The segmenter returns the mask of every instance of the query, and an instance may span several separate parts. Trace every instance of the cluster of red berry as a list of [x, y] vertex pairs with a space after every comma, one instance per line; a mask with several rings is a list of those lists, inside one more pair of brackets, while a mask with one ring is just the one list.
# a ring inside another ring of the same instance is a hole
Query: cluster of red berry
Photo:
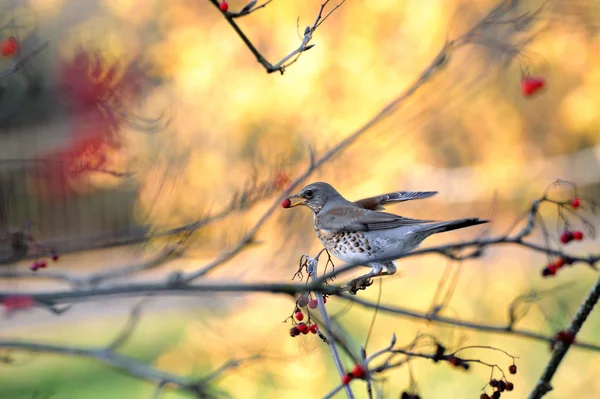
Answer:
[[363, 365], [357, 364], [353, 369], [351, 372], [347, 373], [342, 376], [342, 384], [344, 385], [348, 385], [352, 380], [356, 378], [361, 379], [365, 379], [367, 376], [367, 371], [365, 367]]
[[555, 335], [553, 339], [550, 344], [550, 348], [553, 352], [558, 342], [562, 342], [566, 343], [570, 345], [570, 344], [574, 343], [575, 339], [575, 335], [572, 333], [568, 331], [564, 330], [559, 330]]
[[0, 42], [0, 54], [5, 57], [14, 57], [19, 53], [20, 49], [20, 43], [15, 37], [11, 36], [6, 38]]
[[[46, 260], [42, 259], [41, 260], [37, 260], [30, 265], [30, 270], [32, 271], [36, 271], [40, 269], [46, 268], [48, 264]], [[58, 261], [59, 257], [58, 253], [55, 250], [51, 251], [51, 257], [54, 262]]]
[[229, 6], [227, 2], [226, 1], [222, 1], [219, 5], [220, 10], [225, 13], [226, 12], [227, 12]]
[[571, 260], [560, 257], [555, 260], [555, 261], [548, 264], [542, 271], [542, 276], [546, 277], [549, 276], [554, 276], [557, 272], [561, 268], [566, 265], [572, 265], [572, 261]]
[[[548, 264], [542, 271], [542, 276], [546, 277], [550, 276], [554, 276], [563, 266], [568, 265], [573, 265], [573, 260], [560, 257], [555, 260], [555, 261]], [[573, 240], [578, 241], [583, 240], [585, 236], [583, 232], [577, 230], [573, 231], [565, 229], [561, 235], [560, 235], [559, 239], [562, 244], [567, 244]], [[568, 205], [574, 210], [578, 210], [581, 206], [581, 198], [576, 197], [563, 205]]]
[[561, 234], [560, 239], [561, 243], [566, 244], [573, 240], [581, 241], [584, 237], [584, 235], [582, 231], [572, 231], [566, 230]]
[[[489, 384], [495, 391], [491, 396], [486, 393], [482, 393], [480, 396], [480, 399], [499, 399], [502, 392], [507, 391], [512, 391], [514, 388], [514, 383], [507, 381], [505, 378], [500, 380], [494, 379], [490, 380]], [[517, 373], [517, 365], [513, 364], [509, 366], [509, 373], [513, 375]]]
[[[303, 322], [305, 315], [299, 308], [307, 307], [307, 306], [311, 309], [316, 309], [318, 306], [318, 302], [315, 298], [311, 300], [307, 295], [302, 295], [297, 301], [297, 307], [294, 313], [293, 319], [299, 322], [299, 323], [290, 329], [290, 336], [293, 337], [297, 336], [301, 334], [307, 334], [310, 332], [317, 335], [318, 329], [317, 324], [310, 322], [310, 317], [307, 324]], [[323, 300], [326, 302], [326, 298], [324, 296]]]
[[537, 77], [527, 76], [523, 76], [521, 80], [521, 92], [523, 96], [527, 97], [531, 97], [545, 86], [545, 79]]

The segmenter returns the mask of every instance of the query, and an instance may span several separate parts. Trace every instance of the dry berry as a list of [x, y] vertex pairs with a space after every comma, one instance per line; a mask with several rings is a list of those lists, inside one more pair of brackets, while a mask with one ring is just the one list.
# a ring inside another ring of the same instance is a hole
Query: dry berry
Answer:
[[564, 244], [566, 244], [572, 240], [573, 240], [573, 233], [569, 231], [565, 231], [561, 234], [560, 238], [560, 242]]
[[348, 385], [353, 378], [353, 375], [351, 374], [344, 374], [346, 375], [342, 376], [342, 384], [344, 385]]
[[292, 327], [290, 330], [290, 336], [293, 337], [297, 336], [301, 333], [300, 332], [297, 327]]
[[220, 3], [219, 7], [222, 12], [226, 12], [227, 11], [229, 6], [227, 2], [225, 1], [224, 1]]
[[514, 364], [509, 366], [509, 370], [510, 374], [514, 374], [513, 375], [517, 373], [517, 366]]
[[545, 81], [543, 78], [527, 77], [523, 77], [521, 81], [521, 91], [523, 96], [528, 97], [533, 95], [540, 90], [545, 86]]
[[571, 201], [571, 203], [570, 204], [573, 209], [578, 209], [580, 207], [581, 203], [580, 199], [576, 197]]
[[497, 391], [492, 394], [492, 399], [499, 399], [501, 395], [499, 391]]
[[362, 365], [358, 364], [357, 363], [351, 373], [355, 378], [358, 378], [363, 379], [366, 375], [366, 371], [364, 367]]
[[303, 295], [298, 299], [297, 305], [298, 304], [299, 307], [304, 307], [309, 303], [309, 299], [307, 296]]
[[318, 326], [316, 324], [312, 324], [310, 327], [310, 331], [314, 334], [316, 334], [318, 330]]
[[304, 314], [301, 312], [299, 311], [295, 313], [295, 317], [298, 321], [302, 321], [304, 318]]
[[490, 399], [489, 395], [485, 393], [483, 393], [482, 395], [481, 393], [480, 399]]
[[573, 237], [574, 240], [578, 240], [578, 241], [583, 239], [584, 235], [582, 231], [576, 231], [572, 233]]
[[557, 268], [553, 265], [549, 265], [545, 268], [542, 271], [542, 275], [543, 277], [554, 276], [556, 273]]
[[318, 301], [315, 299], [311, 300], [308, 304], [309, 308], [314, 309], [316, 309], [318, 305]]
[[511, 382], [507, 382], [506, 385], [506, 391], [512, 391], [514, 388], [514, 384]]
[[461, 365], [461, 360], [455, 357], [455, 356], [451, 356], [448, 358], [448, 362], [454, 366], [458, 366]]
[[497, 386], [498, 391], [503, 392], [506, 388], [506, 384], [503, 380], [499, 380], [501, 381], [498, 381], [498, 388]]
[[495, 387], [497, 387], [499, 383], [499, 381], [495, 379], [492, 379], [490, 382], [490, 386]]

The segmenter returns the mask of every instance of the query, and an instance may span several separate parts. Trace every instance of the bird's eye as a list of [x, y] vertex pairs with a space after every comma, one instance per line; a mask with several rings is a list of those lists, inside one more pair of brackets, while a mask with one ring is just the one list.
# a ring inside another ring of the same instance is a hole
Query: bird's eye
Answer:
[[310, 189], [305, 191], [305, 195], [308, 199], [309, 198], [313, 196], [313, 190]]

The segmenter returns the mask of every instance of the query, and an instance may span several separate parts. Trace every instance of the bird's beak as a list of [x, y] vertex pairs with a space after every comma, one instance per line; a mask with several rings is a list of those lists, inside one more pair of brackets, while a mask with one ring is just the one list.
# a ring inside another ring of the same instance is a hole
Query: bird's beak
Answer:
[[304, 204], [306, 200], [304, 198], [297, 194], [296, 194], [286, 198], [282, 203], [283, 208], [288, 208]]

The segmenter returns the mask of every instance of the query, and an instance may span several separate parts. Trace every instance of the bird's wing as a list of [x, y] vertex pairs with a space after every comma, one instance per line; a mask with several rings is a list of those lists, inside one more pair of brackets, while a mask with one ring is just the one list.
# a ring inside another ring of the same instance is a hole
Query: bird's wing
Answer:
[[391, 203], [408, 201], [411, 200], [428, 198], [438, 193], [435, 191], [400, 191], [359, 200], [353, 203], [362, 208], [372, 210], [382, 210], [384, 205]]
[[405, 226], [431, 222], [430, 220], [411, 219], [400, 216], [382, 212], [378, 212], [360, 208], [354, 205], [346, 205], [348, 206], [336, 207], [318, 215], [318, 222], [321, 229], [333, 231], [365, 231], [390, 229]]

